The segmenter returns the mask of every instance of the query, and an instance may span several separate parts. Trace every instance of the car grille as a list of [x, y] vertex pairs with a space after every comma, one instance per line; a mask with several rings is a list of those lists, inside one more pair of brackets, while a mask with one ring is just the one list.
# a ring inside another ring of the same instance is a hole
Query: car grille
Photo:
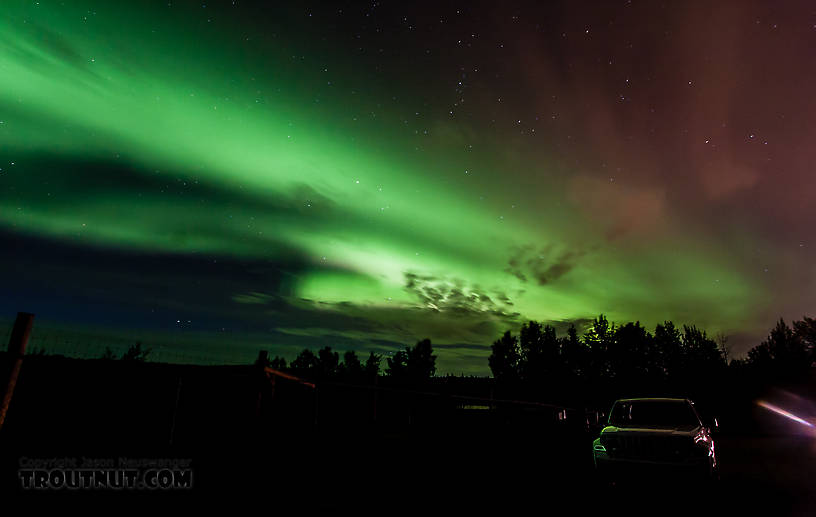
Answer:
[[689, 455], [690, 451], [690, 439], [676, 436], [603, 436], [601, 442], [610, 456], [624, 458], [663, 461], [680, 460]]

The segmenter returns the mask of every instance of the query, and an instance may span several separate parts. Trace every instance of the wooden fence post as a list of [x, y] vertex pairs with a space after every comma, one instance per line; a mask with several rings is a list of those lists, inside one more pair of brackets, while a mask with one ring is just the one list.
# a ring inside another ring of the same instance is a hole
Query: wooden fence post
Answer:
[[0, 429], [2, 428], [16, 384], [22, 364], [27, 344], [32, 330], [34, 315], [28, 313], [20, 312], [17, 316], [11, 335], [8, 346], [8, 352], [11, 363], [11, 367], [9, 372], [7, 385], [0, 406]]

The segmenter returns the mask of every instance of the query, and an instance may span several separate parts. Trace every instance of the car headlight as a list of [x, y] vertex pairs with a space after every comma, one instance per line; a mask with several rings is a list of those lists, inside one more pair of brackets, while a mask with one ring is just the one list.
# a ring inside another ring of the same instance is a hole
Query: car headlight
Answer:
[[596, 452], [606, 452], [606, 450], [604, 446], [603, 445], [599, 443], [595, 443], [593, 446], [593, 451]]

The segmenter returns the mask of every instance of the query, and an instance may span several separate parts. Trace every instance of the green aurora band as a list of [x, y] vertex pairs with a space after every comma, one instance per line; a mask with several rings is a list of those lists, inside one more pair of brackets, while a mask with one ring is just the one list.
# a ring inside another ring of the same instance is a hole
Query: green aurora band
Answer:
[[[364, 91], [355, 91], [353, 62], [338, 61], [332, 74], [317, 69], [308, 73], [282, 41], [280, 52], [260, 53], [230, 21], [188, 24], [140, 4], [100, 3], [93, 9], [32, 2], [4, 4], [0, 27], [0, 148], [2, 155], [0, 224], [30, 234], [123, 249], [281, 260], [295, 252], [311, 265], [294, 279], [291, 302], [331, 312], [341, 303], [359, 316], [386, 322], [401, 310], [422, 311], [422, 326], [395, 326], [393, 331], [351, 333], [361, 340], [390, 337], [408, 343], [428, 335], [435, 343], [489, 345], [501, 331], [528, 318], [550, 322], [584, 320], [603, 312], [616, 321], [639, 319], [649, 326], [666, 319], [703, 325], [711, 333], [741, 327], [753, 316], [751, 300], [763, 287], [729, 265], [734, 257], [712, 240], [699, 239], [692, 223], [679, 232], [648, 232], [648, 240], [624, 237], [610, 243], [609, 227], [581, 207], [581, 203], [602, 204], [592, 179], [586, 182], [587, 197], [566, 193], [565, 171], [549, 166], [545, 149], [524, 166], [539, 175], [534, 192], [520, 194], [518, 170], [524, 160], [503, 152], [500, 142], [467, 151], [468, 135], [456, 120], [423, 114], [431, 135], [384, 122], [417, 115], [398, 101], [369, 116]], [[473, 352], [484, 364], [459, 368], [460, 350], [441, 350], [442, 371], [485, 371], [486, 348]], [[90, 176], [83, 166], [61, 167], [54, 163], [116, 163], [110, 171], [130, 170], [128, 179]], [[264, 306], [263, 287], [257, 293], [237, 292], [226, 303]], [[128, 186], [139, 179], [172, 185], [174, 194]], [[327, 92], [314, 101], [318, 80]], [[479, 323], [478, 331], [450, 329]], [[288, 328], [292, 334], [311, 330]]]

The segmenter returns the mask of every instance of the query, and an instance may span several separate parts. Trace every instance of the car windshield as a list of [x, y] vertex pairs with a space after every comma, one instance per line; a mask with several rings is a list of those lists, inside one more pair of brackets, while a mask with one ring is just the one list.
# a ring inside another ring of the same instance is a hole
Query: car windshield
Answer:
[[620, 401], [615, 404], [610, 415], [609, 424], [618, 427], [658, 427], [673, 428], [698, 425], [699, 421], [694, 411], [688, 402], [684, 400], [634, 400], [632, 401]]

